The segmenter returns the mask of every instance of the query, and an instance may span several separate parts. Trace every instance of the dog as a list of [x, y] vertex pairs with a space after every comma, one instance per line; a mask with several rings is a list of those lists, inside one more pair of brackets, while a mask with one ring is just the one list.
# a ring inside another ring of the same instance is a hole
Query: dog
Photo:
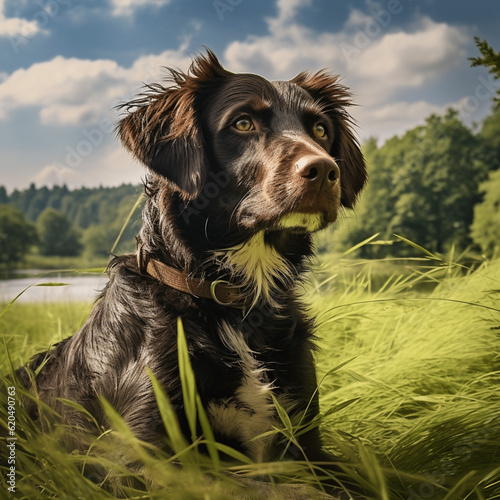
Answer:
[[324, 451], [317, 426], [297, 437], [301, 453], [283, 447], [269, 432], [279, 421], [273, 397], [297, 420], [309, 424], [319, 413], [316, 373], [313, 360], [314, 324], [296, 290], [307, 272], [314, 251], [311, 234], [333, 224], [340, 210], [352, 208], [367, 179], [365, 164], [347, 109], [352, 103], [350, 91], [328, 72], [301, 73], [289, 81], [269, 81], [257, 74], [237, 74], [224, 69], [213, 52], [209, 51], [195, 57], [187, 74], [170, 68], [168, 85], [152, 84], [136, 98], [120, 107], [125, 115], [117, 125], [117, 134], [128, 151], [146, 167], [145, 188], [146, 196], [136, 253], [114, 257], [108, 267], [109, 281], [82, 329], [47, 352], [39, 355], [16, 373], [23, 384], [33, 389], [44, 403], [55, 409], [71, 428], [84, 428], [90, 426], [82, 413], [58, 400], [64, 398], [78, 403], [104, 427], [108, 425], [99, 398], [107, 399], [139, 439], [164, 447], [165, 433], [147, 367], [155, 375], [176, 410], [181, 429], [189, 440], [191, 436], [184, 409], [178, 362], [177, 319], [181, 318], [198, 392], [217, 440], [246, 454], [255, 461], [304, 458], [322, 462], [336, 460]]

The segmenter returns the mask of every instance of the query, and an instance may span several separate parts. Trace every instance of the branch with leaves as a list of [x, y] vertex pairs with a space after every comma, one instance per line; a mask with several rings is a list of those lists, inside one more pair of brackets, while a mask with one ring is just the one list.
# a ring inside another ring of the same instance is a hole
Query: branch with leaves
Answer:
[[[475, 43], [482, 55], [481, 57], [473, 57], [469, 58], [472, 67], [481, 66], [488, 67], [490, 73], [494, 74], [495, 79], [500, 79], [500, 51], [496, 53], [486, 40], [482, 40], [478, 37], [475, 37]], [[497, 92], [498, 96], [494, 98], [497, 107], [500, 107], [500, 88]]]

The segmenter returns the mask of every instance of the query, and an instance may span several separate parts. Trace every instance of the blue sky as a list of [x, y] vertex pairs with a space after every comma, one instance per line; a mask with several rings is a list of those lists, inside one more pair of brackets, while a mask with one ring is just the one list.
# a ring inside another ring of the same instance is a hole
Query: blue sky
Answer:
[[332, 73], [342, 75], [343, 82], [351, 88], [359, 106], [352, 111], [359, 124], [358, 135], [362, 141], [373, 135], [381, 141], [422, 123], [430, 113], [443, 113], [449, 106], [457, 109], [465, 123], [480, 122], [491, 108], [492, 97], [499, 86], [485, 68], [471, 68], [467, 58], [478, 54], [472, 37], [486, 38], [495, 49], [500, 50], [500, 3], [495, 0], [458, 1], [448, 0], [368, 0], [345, 2], [337, 0], [19, 0], [0, 0], [0, 183], [9, 189], [24, 188], [34, 181], [38, 186], [66, 183], [69, 187], [139, 183], [144, 170], [123, 150], [111, 130], [118, 117], [112, 106], [131, 98], [144, 82], [161, 81], [165, 65], [187, 69], [191, 56], [207, 46], [213, 49], [229, 70], [259, 73], [271, 79], [288, 79], [305, 69], [315, 70], [326, 68]]

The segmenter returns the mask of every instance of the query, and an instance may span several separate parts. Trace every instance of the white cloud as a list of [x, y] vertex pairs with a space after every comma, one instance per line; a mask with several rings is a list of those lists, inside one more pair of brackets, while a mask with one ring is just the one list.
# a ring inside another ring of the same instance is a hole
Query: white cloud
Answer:
[[27, 37], [31, 37], [38, 33], [42, 30], [35, 21], [29, 21], [17, 17], [7, 18], [4, 13], [5, 5], [5, 0], [0, 0], [0, 37], [14, 37], [18, 36]]
[[[337, 33], [324, 32], [318, 33], [298, 24], [291, 15], [295, 12], [288, 4], [287, 10], [282, 4], [298, 3], [281, 1], [278, 16], [267, 20], [270, 34], [259, 37], [252, 36], [243, 41], [237, 41], [230, 44], [225, 51], [225, 58], [231, 68], [240, 71], [256, 69], [273, 78], [286, 78], [306, 68], [315, 69], [326, 68], [335, 73], [341, 73], [354, 82], [366, 82], [366, 86], [372, 88], [371, 95], [384, 98], [401, 88], [416, 87], [429, 78], [437, 78], [460, 61], [465, 55], [464, 47], [470, 39], [464, 30], [444, 23], [437, 23], [425, 17], [419, 19], [413, 32], [389, 32], [389, 25], [384, 28], [379, 25], [380, 36], [373, 36], [373, 32], [364, 33], [360, 31], [344, 30]], [[348, 26], [365, 25], [368, 21], [377, 22], [374, 18], [354, 9], [347, 21]]]
[[[0, 100], [3, 117], [7, 116], [9, 112], [17, 108], [28, 107], [41, 107], [40, 117], [43, 123], [48, 124], [59, 122], [61, 124], [78, 123], [78, 115], [82, 113], [82, 103], [88, 103], [91, 108], [94, 104], [90, 98], [92, 87], [98, 86], [103, 77], [111, 75], [117, 75], [118, 65], [112, 61], [99, 61], [81, 60], [73, 58], [67, 59], [59, 56], [49, 61], [34, 64], [27, 69], [19, 69], [7, 78], [0, 86]], [[76, 112], [80, 106], [80, 113]], [[82, 99], [85, 94], [86, 98]]]
[[339, 34], [325, 33], [319, 34], [295, 22], [294, 19], [299, 8], [308, 5], [312, 2], [302, 2], [298, 0], [277, 0], [278, 14], [276, 18], [266, 18], [269, 34], [261, 37], [251, 36], [244, 41], [236, 41], [229, 44], [224, 54], [228, 67], [234, 71], [256, 71], [270, 78], [290, 78], [303, 69], [333, 65], [342, 55], [339, 45], [343, 38]]
[[290, 21], [294, 19], [297, 13], [300, 8], [308, 7], [312, 5], [312, 0], [277, 0], [278, 17], [273, 20], [283, 25]]
[[77, 166], [73, 168], [60, 163], [47, 164], [29, 178], [29, 183], [33, 182], [38, 186], [49, 186], [66, 184], [69, 188], [77, 188], [83, 185], [90, 187], [96, 187], [100, 185], [115, 185], [125, 183], [138, 184], [144, 176], [145, 168], [131, 157], [118, 142], [115, 141], [100, 149], [96, 149], [90, 157], [85, 159]]
[[68, 185], [72, 184], [67, 182], [70, 176], [72, 181], [74, 181], [74, 173], [77, 172], [68, 168], [66, 169], [57, 168], [55, 165], [51, 164], [45, 166], [41, 169], [34, 175], [31, 176], [29, 180], [30, 183], [34, 183], [38, 186], [51, 186], [64, 184]]
[[394, 102], [372, 107], [356, 107], [351, 109], [352, 114], [359, 126], [358, 131], [364, 141], [370, 136], [374, 136], [383, 141], [395, 135], [423, 123], [428, 116], [432, 114], [443, 114], [447, 108], [453, 106], [453, 104], [437, 105], [429, 103], [423, 100], [411, 103], [403, 101]]
[[16, 71], [0, 84], [0, 101], [3, 118], [12, 110], [23, 107], [41, 107], [40, 116], [43, 124], [78, 124], [86, 114], [90, 114], [105, 103], [100, 95], [105, 81], [107, 86], [117, 84], [123, 79], [123, 74], [116, 62], [107, 60], [90, 61], [73, 58], [68, 59], [59, 56], [49, 61], [34, 64], [26, 69], [20, 69]]
[[84, 60], [59, 56], [49, 61], [34, 64], [26, 69], [19, 69], [0, 82], [0, 119], [5, 119], [16, 109], [30, 107], [39, 108], [40, 123], [47, 125], [82, 125], [98, 121], [115, 105], [131, 98], [141, 83], [159, 81], [165, 76], [164, 66], [187, 68], [191, 59], [185, 55], [182, 47], [178, 50], [168, 50], [160, 54], [144, 56], [137, 59], [131, 67], [125, 68], [110, 60]]
[[344, 28], [357, 28], [366, 26], [366, 24], [372, 22], [373, 18], [366, 13], [358, 9], [354, 8], [351, 10], [348, 18], [344, 24]]
[[[277, 17], [267, 20], [268, 34], [261, 36], [249, 36], [246, 40], [233, 42], [225, 49], [225, 60], [229, 68], [236, 71], [254, 71], [274, 79], [288, 79], [304, 69], [316, 70], [325, 68], [332, 73], [342, 75], [344, 83], [350, 86], [354, 93], [356, 101], [364, 107], [353, 111], [363, 125], [362, 133], [363, 137], [370, 135], [387, 137], [421, 122], [430, 112], [442, 112], [446, 107], [431, 104], [421, 99], [417, 102], [410, 92], [428, 82], [435, 82], [445, 77], [449, 71], [465, 60], [465, 48], [470, 38], [464, 28], [436, 22], [429, 18], [422, 16], [416, 19], [411, 29], [406, 31], [396, 29], [391, 23], [399, 12], [381, 14], [382, 7], [374, 2], [366, 2], [371, 14], [353, 8], [342, 29], [337, 32], [319, 32], [308, 29], [298, 21], [297, 9], [305, 4], [296, 0], [279, 0]], [[400, 103], [391, 103], [395, 95], [399, 95]], [[410, 97], [408, 103], [400, 98], [405, 93]]]
[[421, 18], [418, 30], [412, 33], [401, 32], [389, 33], [376, 40], [353, 57], [347, 64], [346, 72], [358, 84], [357, 93], [364, 95], [366, 104], [378, 103], [387, 99], [399, 90], [417, 87], [430, 80], [435, 80], [446, 74], [449, 70], [465, 59], [465, 46], [470, 39], [462, 29], [450, 26], [444, 23], [436, 23], [428, 18]]
[[159, 7], [168, 4], [171, 0], [111, 0], [111, 4], [113, 8], [112, 12], [114, 16], [129, 16], [133, 14], [136, 9], [151, 6], [155, 7]]
[[134, 159], [131, 154], [127, 151], [116, 141], [103, 153], [102, 158], [93, 159], [92, 164], [88, 166], [85, 175], [89, 178], [94, 179], [95, 184], [112, 185], [124, 183], [130, 183], [137, 184], [144, 176], [146, 170], [144, 166]]

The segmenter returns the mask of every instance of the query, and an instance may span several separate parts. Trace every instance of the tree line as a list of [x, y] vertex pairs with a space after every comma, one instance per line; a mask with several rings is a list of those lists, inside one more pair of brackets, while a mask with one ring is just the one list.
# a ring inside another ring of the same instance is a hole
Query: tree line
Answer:
[[[475, 132], [463, 124], [457, 111], [451, 109], [443, 116], [430, 115], [424, 125], [413, 128], [400, 137], [393, 137], [379, 147], [375, 139], [368, 140], [363, 148], [369, 170], [369, 183], [362, 195], [354, 215], [341, 222], [333, 239], [338, 247], [346, 249], [378, 233], [378, 238], [358, 251], [364, 257], [405, 256], [414, 250], [393, 235], [400, 235], [434, 252], [445, 253], [453, 247], [462, 250], [469, 249], [492, 255], [500, 245], [500, 110], [495, 111], [485, 119], [479, 131]], [[324, 249], [330, 248], [325, 236], [319, 236], [320, 246]]]
[[[107, 256], [142, 191], [142, 186], [124, 185], [116, 187], [85, 188], [70, 190], [65, 186], [44, 187], [38, 188], [33, 183], [27, 190], [15, 190], [9, 195], [4, 187], [0, 185], [0, 263], [13, 264], [21, 261], [29, 250], [33, 249], [46, 256], [75, 256], [83, 254], [87, 257]], [[135, 247], [134, 238], [139, 226], [140, 214], [137, 210], [133, 215], [122, 236], [117, 251], [130, 251]]]

